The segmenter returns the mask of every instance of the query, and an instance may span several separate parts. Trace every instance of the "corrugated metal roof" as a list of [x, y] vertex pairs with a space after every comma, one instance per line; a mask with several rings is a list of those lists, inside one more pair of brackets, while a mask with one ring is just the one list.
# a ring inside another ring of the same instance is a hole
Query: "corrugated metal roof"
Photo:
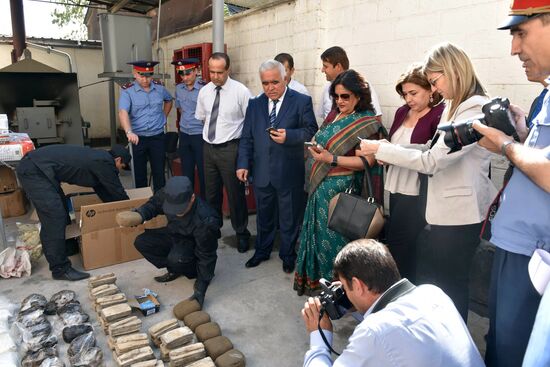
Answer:
[[[92, 3], [106, 6], [109, 12], [115, 12], [120, 10], [124, 10], [141, 14], [145, 14], [153, 9], [158, 7], [159, 0], [88, 0]], [[163, 4], [170, 0], [162, 0]]]

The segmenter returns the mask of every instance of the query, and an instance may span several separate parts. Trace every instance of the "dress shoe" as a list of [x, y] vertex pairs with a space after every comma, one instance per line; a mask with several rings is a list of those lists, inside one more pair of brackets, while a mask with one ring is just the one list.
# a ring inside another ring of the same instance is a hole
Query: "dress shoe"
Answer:
[[269, 259], [270, 258], [262, 258], [254, 256], [248, 260], [245, 265], [246, 268], [250, 268], [257, 267], [260, 263]]
[[160, 283], [163, 283], [170, 282], [180, 277], [180, 274], [168, 272], [163, 275], [155, 277], [154, 276], [154, 280]]
[[238, 241], [238, 248], [237, 248], [239, 253], [244, 253], [248, 251], [249, 247], [249, 239], [247, 238], [239, 238]]
[[295, 262], [283, 262], [282, 268], [285, 273], [292, 273], [295, 267]]
[[90, 274], [88, 273], [78, 271], [71, 267], [69, 267], [64, 273], [60, 274], [52, 274], [52, 277], [57, 280], [61, 280], [76, 281], [88, 278], [90, 277]]

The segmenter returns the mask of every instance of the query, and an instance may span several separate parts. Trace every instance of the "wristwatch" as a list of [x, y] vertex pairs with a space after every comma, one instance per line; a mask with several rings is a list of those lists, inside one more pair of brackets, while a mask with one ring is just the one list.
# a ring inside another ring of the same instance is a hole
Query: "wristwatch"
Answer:
[[129, 129], [125, 131], [126, 135], [128, 135], [128, 134], [133, 132], [131, 131], [133, 130]]
[[335, 167], [338, 166], [337, 159], [338, 156], [337, 155], [333, 155], [333, 158], [331, 163], [330, 164], [331, 167]]
[[506, 150], [508, 146], [515, 143], [515, 141], [513, 140], [507, 140], [509, 141], [505, 141], [501, 146], [501, 152], [504, 157], [506, 157]]

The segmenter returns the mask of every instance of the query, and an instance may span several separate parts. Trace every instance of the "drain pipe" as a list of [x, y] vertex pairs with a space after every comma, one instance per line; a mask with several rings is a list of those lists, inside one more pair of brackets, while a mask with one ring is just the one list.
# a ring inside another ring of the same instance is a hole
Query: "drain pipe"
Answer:
[[33, 47], [46, 50], [48, 53], [52, 53], [51, 52], [66, 56], [68, 58], [69, 68], [69, 72], [73, 74], [73, 62], [71, 57], [69, 53], [55, 49], [51, 46], [46, 46], [29, 42], [27, 42], [27, 45], [29, 45]]
[[213, 36], [212, 35], [213, 43], [213, 52], [224, 52], [224, 0], [212, 0], [212, 4]]
[[24, 17], [23, 0], [10, 0], [10, 4], [12, 27], [12, 35], [13, 49], [11, 55], [12, 63], [16, 63], [22, 55], [23, 51], [26, 47], [25, 41], [26, 39], [26, 34], [25, 30]]
[[159, 72], [162, 76], [162, 80], [164, 85], [166, 85], [165, 74], [165, 68], [164, 51], [161, 49], [159, 41], [160, 36], [159, 31], [160, 33], [160, 24], [161, 16], [162, 0], [159, 0], [158, 11], [157, 20], [157, 24], [156, 41], [157, 47], [156, 51], [157, 55], [157, 59], [159, 62]]

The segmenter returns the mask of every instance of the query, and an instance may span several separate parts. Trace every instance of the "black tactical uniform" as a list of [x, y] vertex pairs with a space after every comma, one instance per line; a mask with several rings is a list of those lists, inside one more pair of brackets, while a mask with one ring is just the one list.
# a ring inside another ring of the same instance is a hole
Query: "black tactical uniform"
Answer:
[[[206, 290], [214, 274], [217, 257], [218, 240], [221, 236], [220, 230], [222, 222], [218, 214], [200, 197], [196, 196], [188, 212], [182, 216], [167, 214], [163, 207], [171, 197], [175, 198], [178, 194], [185, 195], [179, 191], [191, 190], [189, 180], [185, 177], [173, 177], [167, 182], [166, 186], [155, 194], [147, 203], [136, 209], [145, 221], [149, 220], [158, 215], [165, 214], [169, 223], [163, 228], [147, 230], [136, 238], [135, 247], [145, 258], [158, 268], [167, 268], [169, 274], [183, 275], [191, 279], [196, 278], [194, 297], [202, 304]], [[184, 185], [179, 181], [185, 181]]]
[[54, 278], [59, 278], [71, 267], [71, 263], [66, 254], [65, 241], [65, 226], [70, 223], [66, 199], [60, 184], [64, 182], [81, 186], [93, 188], [102, 201], [107, 202], [129, 199], [119, 179], [118, 170], [115, 164], [115, 155], [114, 151], [96, 150], [86, 147], [67, 145], [50, 145], [28, 153], [23, 158], [17, 168], [18, 177], [27, 196], [35, 207], [41, 223], [40, 236], [45, 256], [48, 262]]

